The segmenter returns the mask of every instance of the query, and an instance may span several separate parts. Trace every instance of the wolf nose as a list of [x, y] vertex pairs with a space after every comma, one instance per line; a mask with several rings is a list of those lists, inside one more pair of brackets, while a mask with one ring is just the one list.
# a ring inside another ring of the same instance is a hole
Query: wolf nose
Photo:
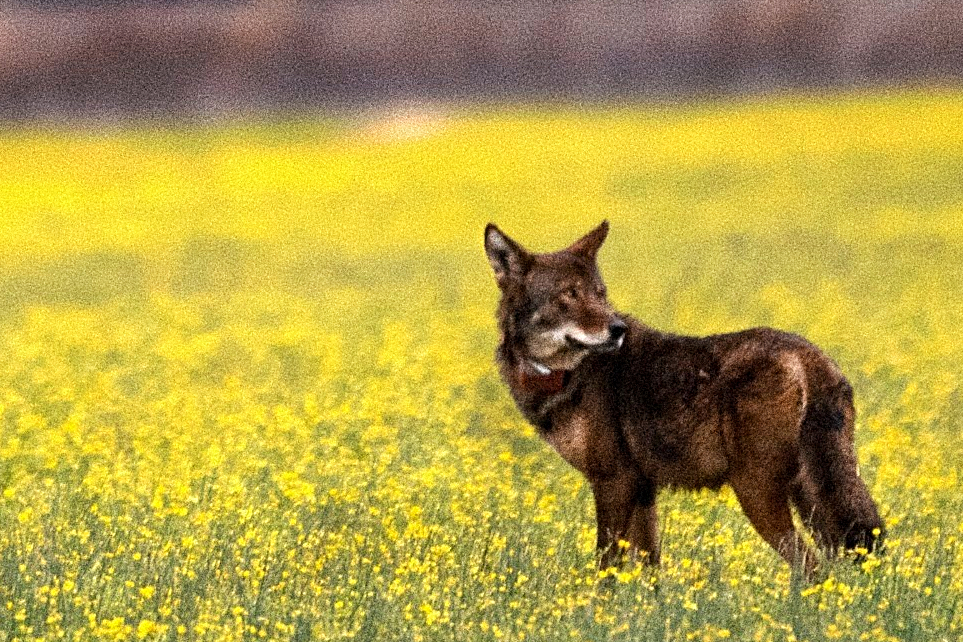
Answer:
[[621, 339], [627, 333], [627, 327], [625, 323], [620, 320], [614, 320], [609, 326], [610, 340], [615, 341]]

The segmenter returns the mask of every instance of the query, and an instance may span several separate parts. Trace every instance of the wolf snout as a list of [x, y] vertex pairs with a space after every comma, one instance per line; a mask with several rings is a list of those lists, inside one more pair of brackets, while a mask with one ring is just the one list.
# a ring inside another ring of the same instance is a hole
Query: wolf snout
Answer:
[[621, 347], [625, 335], [627, 331], [627, 326], [620, 320], [616, 320], [610, 323], [605, 334], [591, 335], [580, 334], [579, 336], [573, 336], [573, 334], [566, 334], [564, 338], [569, 347], [581, 350], [585, 350], [595, 352], [608, 352], [616, 350]]
[[603, 352], [613, 352], [618, 350], [622, 346], [627, 330], [626, 324], [620, 320], [614, 320], [609, 326], [609, 340], [599, 350]]

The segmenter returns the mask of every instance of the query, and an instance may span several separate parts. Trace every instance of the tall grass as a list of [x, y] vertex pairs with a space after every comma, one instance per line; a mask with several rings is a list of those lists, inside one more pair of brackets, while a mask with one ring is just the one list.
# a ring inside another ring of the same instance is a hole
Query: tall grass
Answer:
[[[685, 107], [453, 111], [419, 137], [389, 138], [346, 121], [73, 131], [17, 131], [0, 135], [0, 593], [0, 639], [557, 640], [949, 640], [959, 638], [963, 620], [960, 382], [963, 348], [963, 99], [959, 96], [904, 94]], [[803, 333], [835, 356], [855, 385], [861, 471], [881, 505], [891, 535], [885, 555], [831, 565], [814, 585], [802, 585], [752, 530], [730, 491], [661, 495], [663, 567], [596, 570], [591, 496], [583, 481], [518, 416], [492, 367], [495, 291], [481, 247], [481, 229], [489, 219], [534, 249], [554, 249], [607, 217], [614, 225], [600, 262], [617, 306], [664, 330], [706, 334], [765, 324]]]

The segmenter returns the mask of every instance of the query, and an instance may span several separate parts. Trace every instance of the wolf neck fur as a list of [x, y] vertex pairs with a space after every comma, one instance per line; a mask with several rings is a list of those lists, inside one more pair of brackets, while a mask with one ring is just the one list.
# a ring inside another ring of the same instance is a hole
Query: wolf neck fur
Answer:
[[542, 432], [549, 432], [552, 428], [552, 415], [555, 410], [564, 406], [577, 406], [581, 399], [581, 385], [579, 373], [590, 365], [582, 362], [572, 370], [550, 370], [550, 374], [540, 375], [535, 372], [530, 359], [524, 353], [519, 341], [503, 328], [502, 339], [496, 354], [502, 378], [506, 383], [518, 407], [527, 420]]

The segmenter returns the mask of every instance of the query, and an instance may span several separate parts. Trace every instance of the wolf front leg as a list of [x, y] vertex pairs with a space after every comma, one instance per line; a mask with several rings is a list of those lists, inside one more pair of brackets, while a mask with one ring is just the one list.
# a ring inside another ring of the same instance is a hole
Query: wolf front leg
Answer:
[[637, 473], [627, 471], [623, 471], [611, 476], [591, 482], [595, 501], [597, 524], [597, 552], [601, 569], [620, 565], [624, 560], [626, 551], [619, 548], [619, 541], [627, 541], [632, 549], [637, 552], [641, 549], [657, 555], [657, 533], [652, 531], [654, 527], [654, 503], [650, 509], [638, 505], [642, 483]]
[[660, 563], [660, 547], [658, 527], [658, 516], [656, 504], [656, 490], [654, 484], [645, 479], [638, 485], [626, 538], [631, 544], [638, 559], [642, 562], [656, 566]]

